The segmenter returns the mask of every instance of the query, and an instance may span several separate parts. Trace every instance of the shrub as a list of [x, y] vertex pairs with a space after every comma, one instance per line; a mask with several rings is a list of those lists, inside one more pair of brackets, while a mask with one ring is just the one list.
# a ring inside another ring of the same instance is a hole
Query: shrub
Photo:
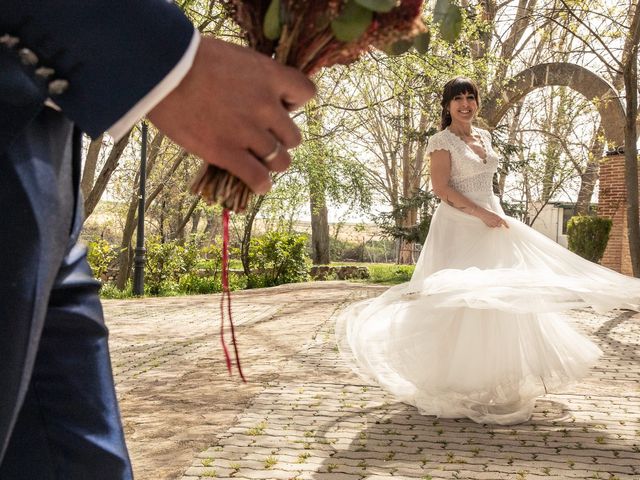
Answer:
[[289, 283], [307, 281], [307, 265], [309, 258], [306, 252], [306, 236], [294, 233], [289, 233], [281, 231], [274, 231], [251, 240], [249, 251], [249, 264], [252, 273], [247, 280], [247, 288], [266, 287]]
[[[210, 276], [214, 277], [219, 276], [222, 268], [222, 250], [220, 245], [209, 244], [200, 249], [200, 256], [196, 266], [199, 270], [204, 272], [205, 276]], [[233, 249], [230, 249], [230, 255], [233, 254]]]
[[126, 286], [122, 291], [117, 288], [115, 284], [111, 283], [106, 283], [101, 287], [100, 292], [100, 297], [104, 299], [122, 299], [133, 298], [132, 283], [129, 281]]
[[567, 224], [568, 246], [569, 250], [593, 262], [599, 262], [604, 254], [612, 226], [612, 220], [604, 217], [578, 215], [571, 218]]
[[[178, 284], [178, 292], [181, 294], [202, 294], [217, 293], [222, 291], [221, 276], [200, 276], [195, 273], [188, 273], [180, 277]], [[241, 274], [229, 273], [229, 287], [231, 291], [239, 290], [246, 287], [246, 277]]]
[[117, 250], [110, 245], [106, 240], [100, 238], [87, 242], [87, 259], [95, 278], [100, 279], [106, 274], [109, 268], [117, 258], [118, 254]]
[[184, 248], [175, 242], [167, 242], [163, 243], [159, 242], [157, 238], [150, 238], [146, 243], [145, 289], [145, 293], [152, 295], [167, 294], [171, 295], [177, 288], [177, 283], [181, 274], [184, 272], [184, 261], [183, 256]]

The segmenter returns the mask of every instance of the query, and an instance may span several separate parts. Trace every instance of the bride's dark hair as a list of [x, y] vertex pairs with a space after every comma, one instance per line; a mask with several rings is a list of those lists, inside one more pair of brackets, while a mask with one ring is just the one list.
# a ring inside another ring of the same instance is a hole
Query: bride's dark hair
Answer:
[[441, 119], [441, 129], [443, 130], [450, 125], [452, 120], [448, 108], [451, 101], [455, 96], [467, 93], [470, 93], [474, 95], [479, 109], [480, 105], [480, 99], [477, 84], [472, 80], [465, 77], [456, 77], [446, 83], [443, 89], [441, 104], [442, 108]]

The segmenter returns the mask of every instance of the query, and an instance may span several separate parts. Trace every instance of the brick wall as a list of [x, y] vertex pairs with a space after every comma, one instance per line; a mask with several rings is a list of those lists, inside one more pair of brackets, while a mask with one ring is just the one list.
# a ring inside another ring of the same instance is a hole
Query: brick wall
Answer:
[[627, 230], [626, 207], [626, 191], [624, 173], [624, 155], [605, 156], [600, 167], [599, 185], [598, 215], [613, 219], [613, 224], [608, 244], [601, 262], [602, 265], [627, 275], [632, 275]]

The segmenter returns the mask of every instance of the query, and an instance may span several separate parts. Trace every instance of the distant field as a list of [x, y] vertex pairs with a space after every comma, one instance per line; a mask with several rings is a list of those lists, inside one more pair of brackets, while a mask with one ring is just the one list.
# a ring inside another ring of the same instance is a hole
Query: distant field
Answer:
[[[120, 244], [123, 226], [122, 224], [125, 206], [116, 202], [102, 201], [98, 205], [90, 217], [86, 220], [83, 232], [83, 237], [86, 241], [96, 237], [101, 237], [113, 244]], [[357, 243], [375, 241], [383, 239], [379, 228], [374, 224], [352, 223], [334, 223], [329, 225], [331, 238], [336, 238], [342, 241]], [[254, 234], [258, 235], [272, 227], [272, 222], [268, 222], [262, 219], [257, 219], [254, 226]], [[295, 232], [311, 234], [311, 222], [299, 220], [294, 223]], [[147, 222], [146, 226], [147, 234], [154, 234], [154, 226]], [[199, 226], [200, 231], [204, 230], [206, 222], [202, 220]], [[190, 231], [190, 224], [186, 231]]]

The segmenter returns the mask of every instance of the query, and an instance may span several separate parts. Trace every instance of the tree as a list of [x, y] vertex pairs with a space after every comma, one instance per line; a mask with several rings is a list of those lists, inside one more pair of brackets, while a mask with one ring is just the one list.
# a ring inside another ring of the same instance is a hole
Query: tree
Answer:
[[637, 72], [638, 54], [638, 44], [640, 40], [640, 3], [636, 3], [632, 6], [633, 16], [630, 28], [630, 34], [625, 45], [622, 56], [622, 62], [626, 102], [625, 141], [625, 179], [627, 198], [627, 223], [632, 270], [635, 277], [640, 277], [640, 231], [638, 177], [637, 127], [638, 107], [638, 76]]
[[90, 143], [81, 182], [81, 187], [84, 197], [84, 215], [85, 219], [89, 217], [102, 197], [113, 174], [116, 169], [123, 154], [129, 142], [129, 138], [131, 134], [131, 129], [119, 140], [112, 146], [96, 180], [93, 181], [98, 163], [98, 158], [102, 149], [105, 145], [104, 138], [102, 135]]
[[331, 174], [327, 171], [326, 157], [330, 154], [324, 146], [324, 140], [322, 136], [322, 110], [318, 108], [314, 101], [305, 106], [307, 137], [304, 149], [308, 154], [305, 164], [309, 189], [309, 201], [311, 220], [311, 239], [312, 261], [314, 265], [325, 265], [330, 263], [330, 238], [326, 192], [327, 176]]

